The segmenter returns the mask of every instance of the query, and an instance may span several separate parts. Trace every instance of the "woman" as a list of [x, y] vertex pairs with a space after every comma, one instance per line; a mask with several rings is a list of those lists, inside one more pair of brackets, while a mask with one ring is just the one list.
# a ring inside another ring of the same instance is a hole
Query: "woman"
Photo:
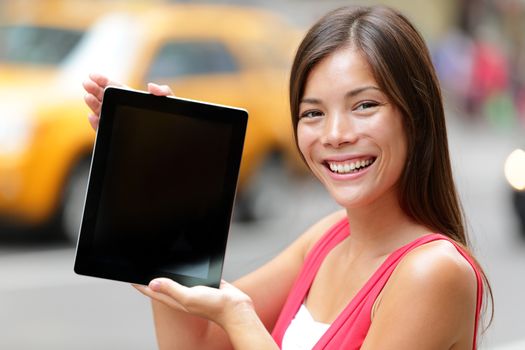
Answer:
[[[441, 94], [427, 49], [420, 35], [404, 16], [388, 7], [340, 8], [328, 14], [312, 27], [299, 47], [291, 72], [290, 103], [297, 145], [310, 169], [344, 209], [320, 220], [273, 260], [232, 284], [222, 283], [220, 289], [202, 287], [186, 288], [166, 278], [155, 279], [147, 286], [135, 286], [138, 290], [152, 299], [158, 343], [161, 349], [461, 349], [476, 349], [484, 273], [469, 253], [460, 206], [452, 179]], [[112, 83], [105, 77], [93, 75], [83, 84], [87, 91], [86, 102], [94, 113], [90, 118], [93, 128], [97, 126], [103, 88]], [[172, 93], [168, 87], [151, 84], [147, 87], [152, 94], [165, 95]]]

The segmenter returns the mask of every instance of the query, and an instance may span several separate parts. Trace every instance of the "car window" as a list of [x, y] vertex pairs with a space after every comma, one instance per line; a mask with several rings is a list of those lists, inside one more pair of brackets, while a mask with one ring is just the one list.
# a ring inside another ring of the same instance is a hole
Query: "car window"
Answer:
[[42, 65], [59, 65], [62, 61], [81, 39], [83, 32], [78, 30], [59, 28], [45, 27], [22, 25], [16, 25], [12, 26], [0, 26], [0, 61], [6, 62]]
[[169, 79], [192, 75], [227, 73], [236, 72], [238, 69], [236, 60], [230, 53], [223, 43], [211, 40], [204, 41], [173, 41], [166, 44], [160, 49], [153, 61], [147, 76], [149, 81], [153, 81], [161, 79]]
[[269, 67], [287, 69], [291, 66], [291, 56], [289, 57], [285, 56], [282, 52], [280, 52], [274, 47], [268, 44], [260, 42], [244, 42], [239, 46], [241, 46], [248, 65], [251, 68], [255, 69], [261, 66], [264, 67]]

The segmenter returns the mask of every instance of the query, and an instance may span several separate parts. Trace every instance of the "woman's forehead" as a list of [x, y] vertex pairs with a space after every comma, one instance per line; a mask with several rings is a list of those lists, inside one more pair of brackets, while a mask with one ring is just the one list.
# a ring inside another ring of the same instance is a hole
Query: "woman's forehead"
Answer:
[[370, 65], [361, 51], [349, 47], [345, 47], [335, 51], [324, 58], [314, 66], [308, 75], [303, 96], [307, 98], [309, 94], [317, 94], [343, 88], [348, 91], [360, 88], [364, 86], [372, 86], [379, 87]]

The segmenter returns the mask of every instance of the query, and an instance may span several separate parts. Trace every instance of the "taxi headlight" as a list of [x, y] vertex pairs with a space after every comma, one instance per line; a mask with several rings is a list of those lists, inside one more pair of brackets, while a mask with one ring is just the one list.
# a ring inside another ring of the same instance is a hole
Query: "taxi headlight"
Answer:
[[504, 169], [505, 176], [510, 185], [514, 188], [519, 191], [525, 190], [525, 151], [521, 149], [516, 149], [508, 156], [505, 162]]
[[27, 114], [15, 113], [9, 113], [2, 108], [0, 115], [0, 154], [9, 155], [13, 155], [21, 153], [26, 149], [32, 135], [33, 127], [31, 120], [25, 116]]

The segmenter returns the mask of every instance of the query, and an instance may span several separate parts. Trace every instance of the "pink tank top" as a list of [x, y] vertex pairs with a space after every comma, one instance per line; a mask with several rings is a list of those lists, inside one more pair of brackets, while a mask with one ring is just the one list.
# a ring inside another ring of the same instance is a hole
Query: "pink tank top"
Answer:
[[[473, 350], [476, 350], [476, 337], [482, 299], [482, 283], [481, 276], [474, 262], [466, 252], [450, 238], [440, 234], [428, 234], [413, 241], [391, 253], [336, 319], [316, 344], [312, 350], [329, 349], [359, 349], [364, 341], [371, 323], [371, 313], [373, 304], [397, 265], [408, 252], [417, 247], [436, 240], [447, 240], [453, 244], [461, 255], [470, 263], [474, 270], [477, 280], [477, 305], [476, 309]], [[272, 333], [274, 339], [280, 348], [281, 347], [283, 335], [305, 299], [320, 266], [326, 256], [335, 246], [349, 235], [349, 226], [346, 218], [333, 226], [316, 244], [306, 258], [302, 268], [290, 292]]]

